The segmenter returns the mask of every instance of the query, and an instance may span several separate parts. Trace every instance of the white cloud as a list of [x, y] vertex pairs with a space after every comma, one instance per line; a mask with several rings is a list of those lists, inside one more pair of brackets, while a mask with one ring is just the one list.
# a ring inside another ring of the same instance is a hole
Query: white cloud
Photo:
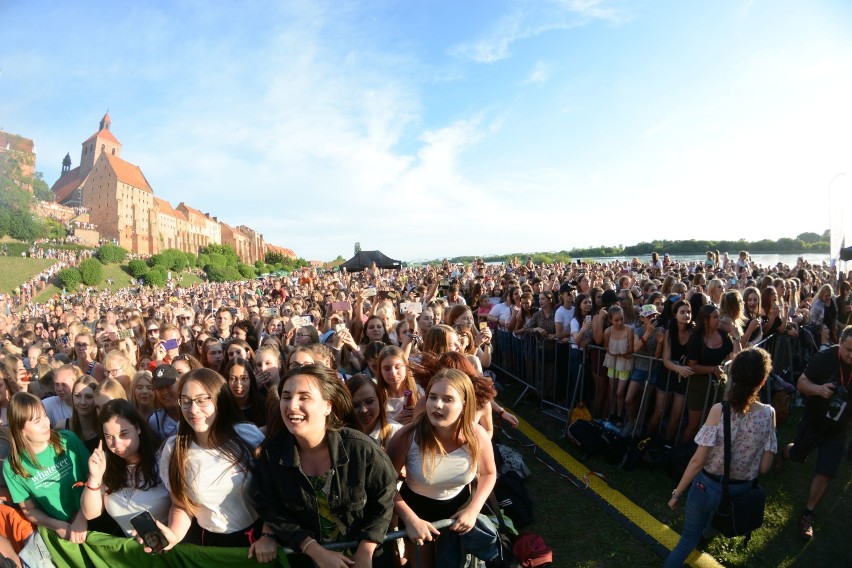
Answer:
[[537, 61], [528, 77], [525, 79], [524, 84], [528, 84], [541, 85], [546, 83], [550, 78], [550, 66], [546, 63], [542, 61]]
[[501, 18], [477, 39], [452, 46], [449, 50], [449, 54], [461, 60], [479, 63], [493, 63], [507, 58], [512, 44], [550, 31], [565, 30], [584, 26], [593, 21], [600, 20], [621, 24], [625, 17], [621, 10], [610, 6], [606, 0], [543, 0], [516, 4], [515, 10]]

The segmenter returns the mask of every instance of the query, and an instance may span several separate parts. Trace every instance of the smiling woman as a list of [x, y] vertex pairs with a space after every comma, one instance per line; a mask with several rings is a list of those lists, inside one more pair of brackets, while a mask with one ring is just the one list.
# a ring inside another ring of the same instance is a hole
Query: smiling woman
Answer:
[[[396, 477], [388, 457], [374, 441], [360, 432], [342, 426], [342, 418], [351, 411], [352, 403], [348, 392], [334, 371], [320, 365], [310, 364], [289, 370], [280, 387], [280, 412], [287, 428], [264, 442], [254, 473], [254, 499], [264, 523], [264, 538], [269, 527], [275, 540], [308, 556], [317, 566], [345, 566], [351, 563], [340, 553], [327, 550], [320, 543], [357, 540], [358, 544], [351, 557], [357, 568], [388, 565], [388, 554], [380, 554], [383, 540], [391, 519]], [[290, 556], [291, 566], [311, 566], [304, 557]]]
[[209, 546], [248, 547], [262, 526], [248, 496], [254, 452], [263, 437], [256, 425], [244, 422], [226, 381], [220, 374], [202, 367], [182, 376], [178, 384], [180, 419], [177, 434], [165, 441], [159, 463], [161, 475], [172, 499], [168, 526], [161, 527], [171, 548], [180, 541]]

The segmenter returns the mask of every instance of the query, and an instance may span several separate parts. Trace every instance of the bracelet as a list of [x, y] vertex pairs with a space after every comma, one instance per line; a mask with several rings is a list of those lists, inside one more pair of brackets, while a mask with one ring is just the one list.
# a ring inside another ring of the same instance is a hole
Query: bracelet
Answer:
[[501, 419], [503, 417], [505, 413], [505, 409], [504, 408], [500, 408], [500, 410], [498, 411], [498, 415]]
[[94, 491], [98, 491], [101, 489], [102, 485], [102, 483], [101, 483], [96, 486], [92, 486], [87, 483], [86, 481], [85, 488]]
[[673, 490], [671, 497], [675, 499], [679, 499], [680, 495], [677, 491], [677, 489]]
[[274, 533], [266, 532], [262, 532], [261, 534], [261, 538], [264, 537], [266, 537], [277, 541], [277, 539]]
[[311, 538], [308, 542], [307, 544], [302, 547], [302, 554], [307, 554], [307, 551], [309, 547], [313, 544], [317, 542], [315, 539]]

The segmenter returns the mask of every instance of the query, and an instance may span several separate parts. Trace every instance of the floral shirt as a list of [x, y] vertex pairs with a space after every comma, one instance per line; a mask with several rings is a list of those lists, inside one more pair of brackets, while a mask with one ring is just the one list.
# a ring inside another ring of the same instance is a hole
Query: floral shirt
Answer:
[[[752, 480], [757, 478], [762, 455], [766, 451], [777, 452], [777, 440], [775, 431], [772, 426], [774, 411], [772, 406], [754, 402], [748, 413], [744, 414], [731, 410], [731, 433], [732, 437], [730, 475], [732, 480]], [[695, 437], [696, 444], [700, 446], [710, 446], [710, 451], [704, 469], [713, 474], [720, 476], [724, 474], [724, 412], [720, 423], [714, 426], [703, 425]]]

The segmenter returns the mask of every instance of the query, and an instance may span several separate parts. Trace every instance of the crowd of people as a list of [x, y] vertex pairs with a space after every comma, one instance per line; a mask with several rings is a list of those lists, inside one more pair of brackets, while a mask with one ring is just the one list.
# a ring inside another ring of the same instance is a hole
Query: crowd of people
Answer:
[[[400, 565], [418, 555], [426, 565], [455, 566], [497, 477], [491, 438], [498, 425], [517, 426], [517, 419], [499, 404], [493, 376], [507, 364], [493, 344], [523, 334], [569, 349], [568, 366], [551, 370], [552, 392], [570, 392], [572, 370], [590, 369], [595, 415], [623, 425], [637, 420], [635, 384], [654, 380], [661, 399], [643, 428], [661, 428], [673, 437], [680, 429], [671, 418], [678, 405], [687, 409], [682, 439], [695, 438], [700, 446], [719, 446], [721, 437], [708, 434], [719, 414], [711, 410], [702, 428], [704, 398], [687, 391], [683, 378], [700, 390], [724, 374], [723, 363], [765, 338], [813, 329], [825, 336], [825, 356], [813, 358], [798, 387], [807, 400], [838, 392], [824, 359], [833, 355], [847, 382], [852, 348], [848, 283], [826, 267], [754, 267], [745, 253], [733, 264], [710, 254], [704, 263], [684, 263], [654, 256], [649, 262], [490, 265], [483, 263], [384, 270], [372, 266], [361, 272], [301, 270], [288, 277], [232, 283], [128, 289], [71, 295], [0, 314], [3, 384], [0, 400], [6, 503], [0, 509], [9, 529], [0, 541], [2, 554], [14, 559], [36, 524], [47, 526], [71, 542], [83, 542], [90, 529], [128, 537], [135, 516], [147, 511], [155, 520], [163, 542], [144, 540], [146, 550], [170, 549], [178, 543], [247, 548], [260, 563], [276, 559], [280, 545], [297, 551], [290, 562], [332, 566]], [[807, 430], [784, 455], [794, 461], [819, 451], [817, 499], [805, 511], [810, 516], [833, 476], [835, 447], [843, 451], [849, 413], [840, 411], [838, 436], [825, 443], [822, 429]], [[759, 387], [763, 367], [752, 363], [731, 380]], [[662, 358], [670, 374], [632, 360], [635, 352]], [[381, 543], [393, 526], [406, 530], [405, 546]], [[322, 545], [343, 541], [357, 543], [345, 552], [333, 552]], [[743, 394], [734, 405], [735, 413], [748, 413], [752, 401]], [[592, 363], [586, 345], [600, 345], [601, 359]], [[453, 519], [439, 539], [435, 521]], [[816, 407], [805, 416], [819, 418]]]

